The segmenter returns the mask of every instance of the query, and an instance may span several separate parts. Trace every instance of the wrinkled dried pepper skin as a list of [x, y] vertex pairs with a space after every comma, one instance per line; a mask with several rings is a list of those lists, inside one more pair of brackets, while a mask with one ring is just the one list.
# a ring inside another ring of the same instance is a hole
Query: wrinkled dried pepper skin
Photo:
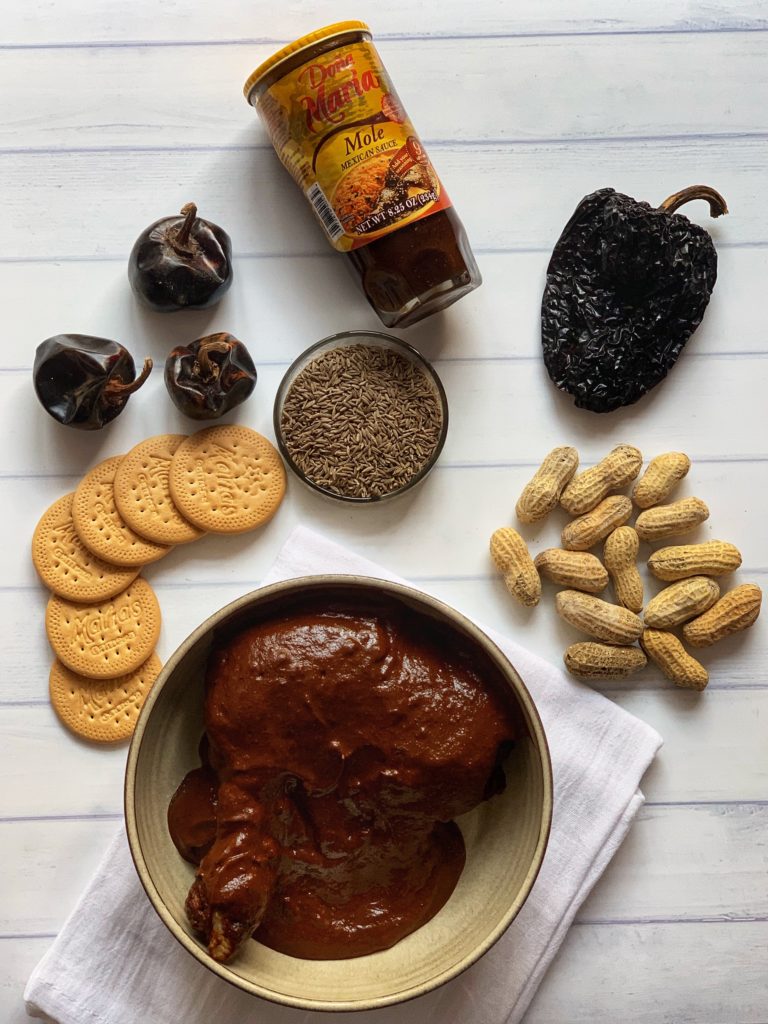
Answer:
[[605, 188], [583, 198], [555, 246], [549, 265], [542, 303], [542, 340], [545, 364], [554, 385], [574, 396], [577, 407], [605, 413], [635, 402], [665, 378], [692, 333], [700, 324], [716, 281], [717, 255], [711, 238], [705, 229], [683, 217]]

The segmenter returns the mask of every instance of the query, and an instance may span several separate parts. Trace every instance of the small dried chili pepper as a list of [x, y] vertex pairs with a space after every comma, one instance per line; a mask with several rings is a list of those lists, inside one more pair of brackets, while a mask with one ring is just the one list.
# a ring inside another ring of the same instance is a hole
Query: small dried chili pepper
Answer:
[[175, 405], [188, 416], [195, 419], [210, 419], [219, 417], [244, 401], [252, 392], [256, 384], [257, 372], [246, 347], [230, 334], [222, 332], [203, 337], [186, 346], [176, 347], [167, 358], [165, 366], [165, 378], [166, 386]]
[[231, 242], [227, 233], [217, 225], [198, 217], [196, 204], [188, 203], [181, 209], [181, 215], [160, 219], [144, 230], [134, 244], [129, 260], [128, 270], [129, 280], [135, 294], [145, 304], [158, 312], [171, 312], [183, 309], [202, 309], [216, 304], [230, 287], [232, 280]]
[[549, 264], [541, 314], [543, 352], [546, 367], [555, 386], [575, 396], [575, 406], [603, 413], [635, 402], [664, 378], [702, 319], [716, 281], [717, 257], [713, 241], [704, 228], [675, 213], [679, 206], [696, 198], [708, 201], [713, 218], [728, 212], [724, 198], [709, 186], [693, 186], [671, 196], [657, 209], [607, 188], [588, 195], [580, 203], [557, 242]]
[[147, 357], [141, 372], [137, 378], [133, 358], [124, 346], [112, 340], [77, 334], [64, 334], [48, 338], [37, 347], [33, 369], [33, 382], [38, 399], [49, 414], [61, 424], [87, 430], [100, 429], [120, 414], [130, 397], [146, 380], [152, 368], [152, 360]]

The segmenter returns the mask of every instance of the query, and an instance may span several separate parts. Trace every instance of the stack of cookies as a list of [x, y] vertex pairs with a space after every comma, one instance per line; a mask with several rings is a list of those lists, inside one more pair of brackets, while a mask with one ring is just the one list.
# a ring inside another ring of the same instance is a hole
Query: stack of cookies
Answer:
[[161, 610], [151, 586], [139, 575], [143, 567], [160, 559], [174, 547], [202, 538], [206, 533], [242, 533], [265, 524], [277, 510], [285, 491], [285, 474], [280, 455], [266, 438], [239, 424], [204, 429], [193, 435], [159, 435], [139, 443], [127, 455], [108, 458], [87, 473], [75, 491], [53, 502], [36, 527], [32, 543], [32, 559], [42, 582], [53, 592], [46, 610], [46, 631], [56, 657], [50, 673], [50, 699], [62, 722], [78, 735], [99, 742], [117, 742], [131, 736], [140, 709], [162, 666], [154, 650], [160, 632]]

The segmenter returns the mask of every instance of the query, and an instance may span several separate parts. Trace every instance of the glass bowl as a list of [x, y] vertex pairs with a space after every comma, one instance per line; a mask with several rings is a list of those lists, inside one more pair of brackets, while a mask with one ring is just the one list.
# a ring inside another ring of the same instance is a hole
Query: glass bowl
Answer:
[[[291, 469], [303, 482], [316, 491], [337, 500], [357, 504], [369, 504], [394, 497], [408, 491], [425, 478], [437, 461], [444, 445], [448, 428], [448, 406], [445, 391], [440, 379], [431, 365], [415, 348], [393, 336], [373, 331], [348, 331], [332, 335], [310, 346], [288, 368], [278, 388], [274, 406], [274, 429], [280, 452]], [[397, 353], [419, 368], [433, 387], [441, 410], [442, 420], [438, 440], [429, 457], [408, 481], [382, 494], [364, 497], [339, 493], [312, 478], [308, 471], [297, 464], [288, 447], [282, 430], [282, 416], [286, 398], [295, 379], [309, 363], [323, 353], [357, 344], [384, 348]]]

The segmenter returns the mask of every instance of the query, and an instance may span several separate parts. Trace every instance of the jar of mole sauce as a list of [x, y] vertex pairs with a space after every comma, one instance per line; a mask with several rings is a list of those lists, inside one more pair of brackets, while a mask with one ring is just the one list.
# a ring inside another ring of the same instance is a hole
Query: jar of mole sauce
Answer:
[[294, 41], [258, 67], [245, 83], [244, 93], [264, 121], [278, 156], [306, 196], [333, 247], [346, 255], [359, 276], [366, 296], [385, 326], [402, 328], [448, 306], [482, 282], [463, 227], [399, 99], [376, 50], [368, 26], [360, 21], [336, 23]]

